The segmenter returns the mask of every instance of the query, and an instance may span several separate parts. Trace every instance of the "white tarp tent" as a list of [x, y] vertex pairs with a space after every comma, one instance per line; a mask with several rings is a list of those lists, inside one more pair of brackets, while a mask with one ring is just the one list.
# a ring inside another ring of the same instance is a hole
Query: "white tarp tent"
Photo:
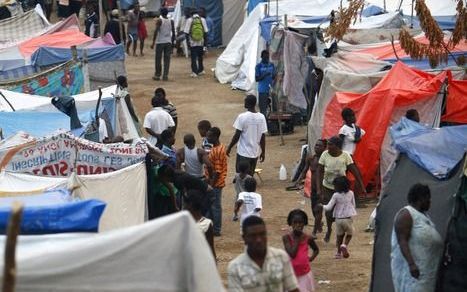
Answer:
[[[425, 4], [426, 4], [430, 11], [432, 16], [449, 16], [456, 15], [456, 2], [453, 0], [425, 0]], [[384, 3], [386, 6], [386, 11], [395, 11], [399, 9], [399, 5], [402, 11], [403, 11], [405, 15], [410, 15], [412, 7], [412, 1], [408, 0], [365, 0], [371, 4], [384, 8]], [[399, 4], [402, 2], [402, 5]]]
[[[212, 253], [203, 235], [188, 212], [182, 212], [140, 225], [99, 234], [65, 234], [30, 236], [19, 236], [16, 255], [17, 269], [15, 290], [19, 292], [36, 291], [55, 291], [59, 292], [72, 291], [93, 291], [97, 292], [122, 291], [133, 291], [138, 292], [161, 291], [220, 292], [224, 290]], [[4, 249], [6, 239], [4, 235], [0, 239], [0, 246]], [[4, 254], [2, 253], [0, 268], [3, 270]]]
[[[232, 39], [227, 47], [216, 62], [215, 74], [220, 83], [232, 83], [232, 87], [247, 91], [255, 91], [255, 86], [254, 70], [259, 59], [260, 53], [265, 47], [265, 42], [260, 35], [260, 22], [265, 17], [266, 3], [261, 3], [253, 10]], [[340, 6], [341, 0], [313, 0], [304, 2], [300, 0], [284, 0], [278, 2], [278, 16], [283, 23], [283, 16], [288, 15], [288, 26], [297, 29], [307, 29], [319, 27], [325, 28], [328, 24], [327, 20], [322, 23], [307, 23], [302, 20], [311, 17], [321, 17], [326, 18], [333, 9], [337, 9]], [[400, 26], [403, 22], [399, 13], [394, 12], [382, 15], [365, 17], [350, 27], [357, 29], [372, 29], [386, 27]], [[271, 15], [276, 15], [276, 9], [271, 3], [270, 12]]]
[[69, 178], [57, 177], [48, 177], [5, 171], [0, 172], [0, 197], [30, 194], [38, 194], [50, 189], [61, 188], [69, 188], [73, 196], [82, 199], [98, 199], [103, 201], [107, 204], [100, 221], [99, 230], [104, 231], [141, 224], [145, 221], [146, 215], [146, 204], [147, 182], [145, 163], [138, 163], [116, 171], [102, 174], [86, 175], [76, 175], [74, 172]]

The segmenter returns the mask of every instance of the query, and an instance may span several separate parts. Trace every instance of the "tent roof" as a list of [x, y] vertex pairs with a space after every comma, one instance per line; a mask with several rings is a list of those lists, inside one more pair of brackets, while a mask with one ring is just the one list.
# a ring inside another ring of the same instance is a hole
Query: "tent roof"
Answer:
[[338, 92], [327, 107], [325, 117], [325, 126], [323, 129], [323, 137], [328, 138], [338, 133], [341, 123], [340, 112], [345, 107], [350, 107], [356, 112], [358, 119], [356, 123], [367, 132], [354, 153], [354, 159], [361, 171], [366, 184], [373, 176], [377, 167], [383, 141], [387, 131], [393, 111], [399, 107], [414, 104], [436, 96], [444, 80], [448, 76], [447, 72], [443, 72], [437, 75], [433, 75], [425, 72], [413, 69], [398, 61], [394, 66], [382, 80], [366, 94], [358, 94], [346, 92]]
[[[431, 0], [425, 0], [425, 2], [430, 11], [433, 16], [449, 16], [456, 15], [456, 2], [448, 0], [449, 1]], [[401, 0], [367, 0], [369, 3], [380, 7], [384, 7], [384, 2], [386, 2], [386, 11], [396, 11], [399, 7]], [[411, 14], [411, 9], [412, 1], [407, 1], [402, 1], [401, 8], [406, 16]]]
[[[139, 225], [97, 234], [66, 234], [31, 236], [19, 236], [17, 248], [17, 277], [16, 289], [20, 291], [34, 289], [30, 287], [40, 287], [45, 291], [67, 291], [71, 290], [106, 291], [150, 291], [156, 287], [161, 291], [223, 292], [224, 289], [211, 251], [203, 235], [188, 212], [184, 211]], [[0, 246], [4, 247], [7, 237], [1, 237]], [[2, 270], [4, 260], [2, 255], [0, 267]]]

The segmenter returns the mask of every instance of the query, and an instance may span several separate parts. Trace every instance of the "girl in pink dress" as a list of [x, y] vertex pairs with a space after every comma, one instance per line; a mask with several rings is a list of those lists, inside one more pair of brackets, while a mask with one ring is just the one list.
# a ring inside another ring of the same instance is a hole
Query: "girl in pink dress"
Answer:
[[[314, 277], [311, 270], [310, 263], [316, 258], [319, 253], [319, 249], [313, 238], [303, 232], [304, 226], [308, 224], [308, 219], [307, 215], [303, 210], [295, 209], [290, 212], [287, 219], [288, 225], [292, 227], [292, 232], [283, 236], [283, 242], [285, 250], [289, 254], [291, 261], [298, 283], [300, 292], [308, 292], [315, 291], [315, 284]], [[313, 252], [310, 258], [309, 254], [309, 248], [310, 246]]]
[[140, 41], [140, 55], [143, 56], [144, 56], [143, 50], [144, 48], [144, 42], [148, 35], [146, 26], [144, 21], [145, 13], [144, 11], [140, 11], [137, 28], [138, 33], [138, 37]]

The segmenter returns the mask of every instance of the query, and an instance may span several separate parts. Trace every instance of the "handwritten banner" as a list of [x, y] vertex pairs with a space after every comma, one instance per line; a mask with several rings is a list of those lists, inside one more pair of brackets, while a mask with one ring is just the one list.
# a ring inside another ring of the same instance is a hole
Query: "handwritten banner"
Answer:
[[68, 133], [60, 133], [53, 136], [43, 138], [4, 149], [0, 149], [0, 169], [4, 168], [9, 171], [34, 174], [44, 176], [68, 176], [74, 171], [79, 175], [100, 174], [114, 171], [134, 164], [144, 160], [148, 148], [143, 144], [135, 146], [121, 143], [117, 144], [102, 144], [75, 137]]

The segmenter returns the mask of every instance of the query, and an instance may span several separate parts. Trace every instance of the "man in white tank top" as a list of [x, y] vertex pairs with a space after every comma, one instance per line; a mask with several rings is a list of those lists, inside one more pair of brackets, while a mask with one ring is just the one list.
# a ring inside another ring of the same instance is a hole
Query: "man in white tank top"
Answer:
[[185, 146], [177, 151], [177, 169], [182, 169], [182, 163], [184, 163], [185, 172], [198, 178], [204, 178], [205, 174], [205, 165], [210, 176], [213, 175], [213, 168], [208, 156], [207, 152], [202, 149], [195, 146], [196, 142], [193, 134], [186, 134], [184, 137], [184, 142]]
[[163, 70], [162, 80], [166, 81], [168, 78], [170, 62], [172, 51], [172, 47], [175, 41], [175, 30], [173, 20], [167, 19], [168, 12], [167, 8], [163, 7], [160, 11], [160, 17], [156, 19], [156, 25], [154, 33], [151, 48], [152, 50], [156, 44], [155, 55], [155, 75], [153, 76], [153, 80], [160, 80], [161, 78], [162, 65], [161, 63], [163, 54], [164, 69]]

